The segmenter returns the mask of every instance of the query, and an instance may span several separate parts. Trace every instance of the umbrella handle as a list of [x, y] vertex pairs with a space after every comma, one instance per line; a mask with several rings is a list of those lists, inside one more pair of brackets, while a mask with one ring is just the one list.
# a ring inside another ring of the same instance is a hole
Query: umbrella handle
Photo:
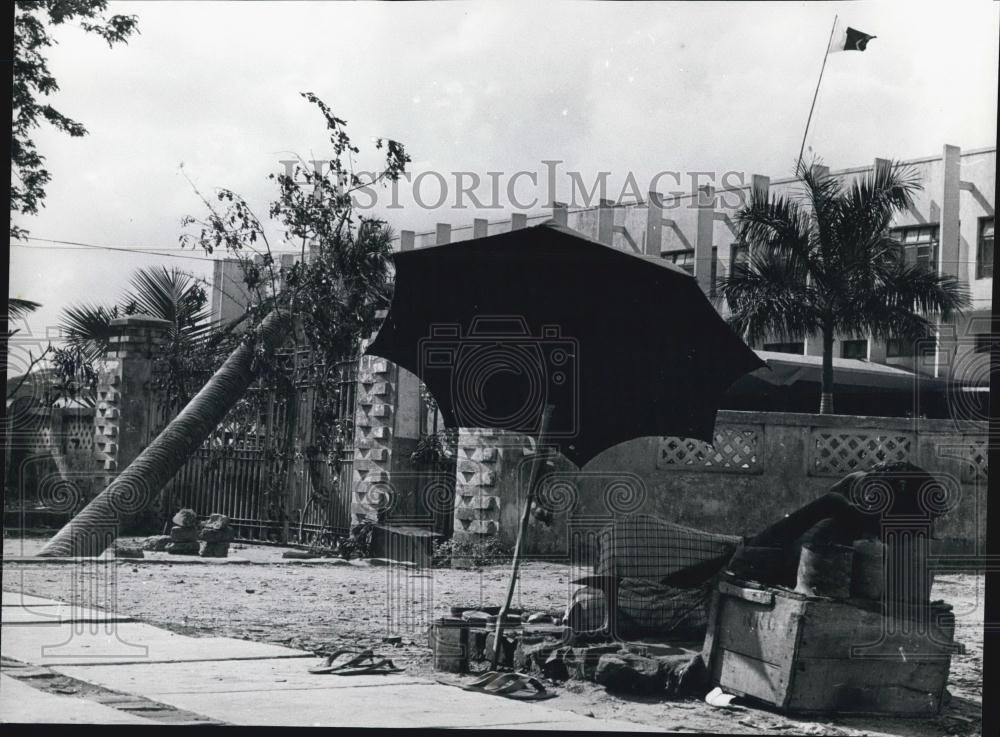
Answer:
[[540, 430], [529, 476], [527, 498], [520, 522], [513, 557], [510, 580], [505, 602], [498, 614], [494, 636], [494, 641], [492, 657], [492, 667], [496, 669], [500, 659], [502, 628], [511, 604], [516, 586], [521, 556], [522, 543], [529, 523], [531, 509], [534, 498], [535, 488], [542, 466], [541, 450], [545, 446], [550, 428], [550, 421], [555, 407], [551, 404], [546, 404], [542, 413]]

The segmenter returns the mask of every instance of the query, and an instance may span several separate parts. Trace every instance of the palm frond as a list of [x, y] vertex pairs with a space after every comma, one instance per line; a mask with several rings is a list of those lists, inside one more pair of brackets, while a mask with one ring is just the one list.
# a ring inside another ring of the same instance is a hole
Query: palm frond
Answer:
[[208, 313], [203, 309], [205, 301], [203, 291], [198, 282], [189, 275], [175, 268], [171, 270], [161, 266], [150, 268], [140, 268], [131, 279], [131, 289], [128, 295], [140, 312], [172, 322], [179, 330], [202, 322], [208, 318]]
[[8, 319], [19, 319], [36, 310], [42, 305], [29, 300], [8, 297]]
[[118, 306], [112, 307], [90, 303], [67, 306], [63, 311], [59, 326], [68, 343], [81, 351], [92, 360], [96, 359], [108, 349], [113, 332], [110, 321], [119, 315]]
[[771, 197], [764, 191], [755, 190], [751, 193], [748, 205], [737, 213], [738, 240], [748, 246], [750, 253], [766, 251], [789, 261], [794, 261], [803, 268], [810, 269], [813, 265], [813, 255], [810, 249], [810, 228], [808, 215], [795, 200], [778, 195]]
[[816, 308], [816, 294], [806, 278], [807, 272], [802, 264], [782, 258], [780, 254], [770, 251], [751, 253], [746, 270], [720, 279], [718, 285], [718, 291], [733, 313], [728, 322], [747, 342], [753, 343], [769, 338], [796, 341], [820, 328], [820, 315]]

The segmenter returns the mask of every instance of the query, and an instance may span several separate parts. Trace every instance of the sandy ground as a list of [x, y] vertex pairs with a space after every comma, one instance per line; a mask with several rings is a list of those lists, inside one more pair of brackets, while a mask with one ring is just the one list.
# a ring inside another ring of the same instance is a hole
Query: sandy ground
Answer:
[[[91, 586], [101, 574], [95, 565], [5, 564], [2, 587], [86, 605], [115, 606], [120, 613], [187, 635], [224, 636], [276, 643], [307, 650], [328, 651], [341, 647], [371, 647], [416, 675], [435, 677], [427, 644], [427, 627], [435, 617], [447, 615], [451, 605], [499, 605], [506, 590], [508, 568], [422, 570], [346, 565], [282, 563], [280, 547], [235, 547], [230, 554], [271, 565], [113, 563], [106, 570], [115, 572], [116, 592], [114, 603], [101, 599], [100, 587]], [[982, 636], [984, 577], [971, 575], [938, 576], [933, 595], [954, 605], [957, 623], [956, 638], [966, 646], [966, 653], [953, 657], [949, 685], [951, 700], [938, 717], [926, 719], [851, 718], [791, 719], [762, 709], [717, 710], [701, 702], [612, 696], [595, 684], [572, 681], [554, 686], [560, 695], [545, 705], [589, 716], [627, 720], [661, 727], [664, 731], [697, 732], [862, 735], [978, 735], [981, 730], [982, 676]], [[562, 610], [574, 586], [569, 582], [584, 572], [553, 563], [530, 562], [523, 565], [518, 604], [528, 610]], [[4, 557], [37, 553], [39, 541], [5, 539]], [[402, 644], [390, 645], [382, 640], [388, 636], [401, 636]]]

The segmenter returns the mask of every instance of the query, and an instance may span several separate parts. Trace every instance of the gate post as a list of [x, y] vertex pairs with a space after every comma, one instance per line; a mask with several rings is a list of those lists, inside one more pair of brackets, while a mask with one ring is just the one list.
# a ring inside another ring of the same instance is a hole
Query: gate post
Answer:
[[95, 452], [97, 463], [97, 476], [94, 492], [101, 492], [117, 475], [118, 470], [127, 467], [149, 443], [157, 429], [156, 398], [151, 384], [155, 359], [171, 322], [146, 315], [131, 315], [111, 320], [110, 326], [117, 331], [110, 339], [110, 345], [98, 374], [97, 399], [94, 416]]

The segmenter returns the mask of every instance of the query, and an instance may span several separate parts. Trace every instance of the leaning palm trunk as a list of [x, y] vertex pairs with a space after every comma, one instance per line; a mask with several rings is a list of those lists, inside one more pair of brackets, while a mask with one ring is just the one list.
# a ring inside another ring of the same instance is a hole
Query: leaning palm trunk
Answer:
[[[244, 394], [254, 379], [252, 365], [255, 349], [253, 344], [244, 343], [231, 354], [219, 369], [179, 414], [128, 467], [50, 540], [38, 555], [44, 557], [67, 556], [91, 556], [101, 554], [116, 536], [120, 518], [140, 510], [155, 497], [224, 418], [226, 414]], [[276, 311], [268, 315], [259, 329], [258, 340], [267, 352], [273, 351], [287, 335], [287, 315]]]

